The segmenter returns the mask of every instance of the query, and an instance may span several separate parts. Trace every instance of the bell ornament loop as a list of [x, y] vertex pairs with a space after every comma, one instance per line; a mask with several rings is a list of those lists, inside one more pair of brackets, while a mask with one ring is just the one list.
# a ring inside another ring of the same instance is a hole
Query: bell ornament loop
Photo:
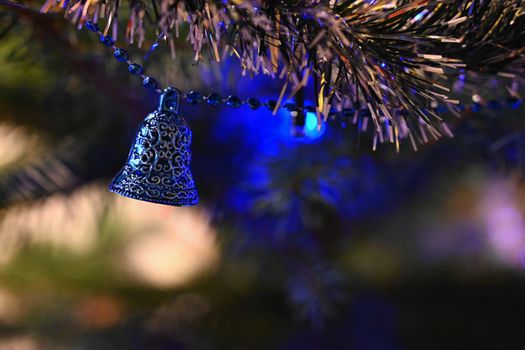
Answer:
[[169, 112], [178, 113], [179, 108], [181, 100], [182, 93], [178, 89], [171, 87], [167, 87], [162, 93], [160, 97], [158, 109], [159, 112]]
[[199, 200], [192, 174], [190, 170], [191, 152], [191, 131], [182, 117], [177, 114], [181, 99], [181, 92], [174, 88], [167, 88], [161, 94], [157, 110], [149, 114], [140, 125], [126, 162], [124, 166], [111, 182], [108, 188], [112, 192], [131, 198], [151, 202], [176, 206], [192, 206], [198, 204]]

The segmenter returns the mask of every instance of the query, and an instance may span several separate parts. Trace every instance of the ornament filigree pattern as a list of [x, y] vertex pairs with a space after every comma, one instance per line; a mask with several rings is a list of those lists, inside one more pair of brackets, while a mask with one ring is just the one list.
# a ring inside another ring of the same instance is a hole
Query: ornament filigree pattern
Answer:
[[110, 191], [132, 198], [157, 203], [181, 206], [190, 206], [198, 203], [198, 197], [190, 168], [191, 152], [190, 148], [191, 142], [191, 131], [181, 117], [174, 113], [155, 111], [147, 116], [139, 128], [136, 138], [129, 154], [128, 159], [124, 167], [116, 176], [109, 187]]

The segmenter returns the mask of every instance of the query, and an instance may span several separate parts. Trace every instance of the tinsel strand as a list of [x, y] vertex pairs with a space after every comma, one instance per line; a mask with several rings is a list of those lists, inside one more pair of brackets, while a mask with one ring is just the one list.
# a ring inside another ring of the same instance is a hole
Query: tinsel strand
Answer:
[[[178, 37], [182, 23], [188, 26], [188, 37], [196, 61], [201, 61], [208, 53], [211, 60], [220, 61], [225, 54], [231, 53], [238, 58], [243, 70], [256, 74], [261, 73], [285, 79], [275, 110], [299, 90], [307, 87], [310, 79], [316, 81], [316, 111], [320, 121], [327, 118], [333, 108], [339, 111], [350, 108], [357, 110], [367, 108], [374, 126], [376, 139], [387, 140], [399, 145], [400, 139], [410, 139], [412, 144], [425, 143], [429, 135], [436, 139], [451, 133], [443, 118], [427, 107], [430, 103], [444, 104], [457, 113], [460, 100], [453, 96], [452, 84], [464, 70], [475, 73], [468, 76], [475, 79], [489, 74], [517, 82], [524, 71], [523, 35], [525, 31], [524, 0], [481, 0], [461, 1], [435, 0], [359, 1], [351, 0], [329, 1], [278, 1], [148, 0], [130, 2], [131, 12], [127, 28], [143, 28], [144, 22], [138, 18], [152, 18], [152, 28], [167, 38]], [[111, 26], [116, 34], [116, 19], [120, 6], [117, 0], [98, 1], [64, 0], [58, 3], [47, 0], [41, 11], [64, 10], [67, 17], [80, 26], [90, 19], [96, 22], [103, 7], [107, 15], [105, 35]], [[131, 31], [127, 35], [128, 41], [133, 41]], [[384, 120], [388, 121], [388, 128], [384, 129]]]

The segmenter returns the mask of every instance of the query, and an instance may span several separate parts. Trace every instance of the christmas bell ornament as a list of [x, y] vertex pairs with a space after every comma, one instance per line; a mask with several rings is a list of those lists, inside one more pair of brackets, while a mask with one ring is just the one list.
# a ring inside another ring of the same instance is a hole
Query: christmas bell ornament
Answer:
[[176, 206], [192, 206], [198, 204], [198, 196], [190, 169], [191, 151], [191, 132], [185, 121], [178, 113], [182, 93], [177, 89], [169, 87], [161, 93], [158, 109], [147, 116], [139, 127], [135, 140], [131, 148], [126, 164], [110, 183], [109, 190], [120, 195], [139, 200]]

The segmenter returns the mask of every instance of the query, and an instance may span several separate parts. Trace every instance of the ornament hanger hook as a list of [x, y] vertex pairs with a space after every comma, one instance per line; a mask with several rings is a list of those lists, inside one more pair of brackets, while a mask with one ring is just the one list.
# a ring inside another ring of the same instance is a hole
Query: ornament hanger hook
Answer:
[[177, 89], [172, 87], [167, 87], [169, 88], [164, 89], [162, 93], [161, 93], [158, 110], [160, 112], [167, 112], [178, 113], [179, 108], [181, 100], [181, 91]]

